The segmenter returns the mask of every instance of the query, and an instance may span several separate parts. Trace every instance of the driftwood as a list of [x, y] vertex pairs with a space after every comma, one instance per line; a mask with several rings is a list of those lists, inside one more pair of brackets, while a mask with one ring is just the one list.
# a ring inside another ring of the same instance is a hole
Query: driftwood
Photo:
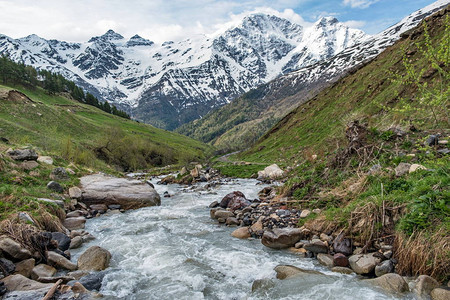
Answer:
[[47, 293], [42, 300], [50, 300], [52, 298], [60, 284], [62, 283], [62, 279], [59, 279], [52, 287]]

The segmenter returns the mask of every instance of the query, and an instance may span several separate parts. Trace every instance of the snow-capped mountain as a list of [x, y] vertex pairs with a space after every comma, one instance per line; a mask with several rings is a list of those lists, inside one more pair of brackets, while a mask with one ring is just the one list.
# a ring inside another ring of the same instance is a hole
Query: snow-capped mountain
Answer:
[[102, 99], [107, 99], [132, 113], [136, 118], [164, 128], [172, 129], [202, 116], [212, 109], [223, 105], [245, 92], [290, 71], [298, 69], [329, 57], [368, 38], [362, 31], [348, 28], [334, 18], [327, 17], [319, 20], [312, 26], [307, 28], [278, 17], [264, 14], [253, 14], [244, 18], [240, 24], [213, 38], [202, 35], [194, 36], [179, 42], [168, 41], [160, 45], [136, 35], [127, 40], [119, 34], [111, 30], [101, 36], [94, 37], [85, 43], [71, 43], [44, 39], [34, 35], [18, 39], [13, 39], [0, 34], [0, 53], [9, 55], [14, 61], [21, 61], [37, 68], [57, 72], [70, 79]]

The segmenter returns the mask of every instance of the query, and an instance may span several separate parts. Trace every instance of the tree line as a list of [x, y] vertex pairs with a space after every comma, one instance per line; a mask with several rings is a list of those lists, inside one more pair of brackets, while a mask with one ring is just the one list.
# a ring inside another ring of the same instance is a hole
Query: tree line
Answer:
[[102, 102], [98, 100], [95, 96], [88, 92], [85, 93], [84, 90], [73, 82], [63, 77], [62, 75], [45, 70], [36, 70], [33, 66], [28, 66], [23, 63], [17, 63], [11, 60], [8, 56], [2, 55], [0, 58], [0, 79], [2, 84], [23, 85], [27, 87], [40, 87], [47, 91], [50, 94], [55, 94], [64, 92], [69, 93], [73, 98], [81, 103], [83, 103], [94, 106], [106, 112], [123, 118], [130, 119], [130, 116], [124, 111], [120, 110], [114, 105], [109, 104], [108, 101]]

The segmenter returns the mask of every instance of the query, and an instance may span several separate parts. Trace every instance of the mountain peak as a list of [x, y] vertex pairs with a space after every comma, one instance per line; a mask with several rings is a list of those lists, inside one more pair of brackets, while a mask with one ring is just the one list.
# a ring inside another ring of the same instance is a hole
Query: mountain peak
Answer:
[[323, 17], [319, 19], [316, 23], [317, 26], [328, 26], [332, 25], [337, 24], [339, 23], [338, 19], [334, 17], [329, 16], [327, 17]]
[[114, 30], [110, 29], [106, 32], [106, 33], [101, 36], [93, 37], [89, 40], [89, 42], [93, 42], [98, 40], [100, 39], [106, 41], [120, 40], [125, 38], [123, 36], [115, 32]]
[[126, 45], [127, 47], [142, 46], [150, 46], [154, 44], [155, 43], [147, 39], [143, 38], [137, 34], [136, 34], [127, 41]]

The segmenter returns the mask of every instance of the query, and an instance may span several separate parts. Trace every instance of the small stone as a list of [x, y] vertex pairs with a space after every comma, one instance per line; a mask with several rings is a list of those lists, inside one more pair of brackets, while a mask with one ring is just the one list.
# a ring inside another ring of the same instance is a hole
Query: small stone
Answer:
[[16, 270], [16, 265], [11, 261], [7, 259], [2, 257], [1, 259], [0, 257], [0, 275], [3, 274], [3, 276], [7, 276], [14, 273]]
[[69, 197], [73, 199], [77, 199], [77, 200], [81, 199], [82, 195], [82, 192], [80, 188], [76, 187], [72, 187], [70, 188], [69, 189]]
[[251, 230], [254, 232], [257, 232], [263, 230], [263, 217], [262, 216], [251, 226]]
[[89, 206], [91, 210], [101, 212], [99, 213], [103, 213], [107, 211], [108, 209], [107, 205], [103, 204], [94, 204]]
[[427, 168], [422, 165], [418, 164], [413, 164], [410, 166], [409, 173], [417, 172], [415, 171], [422, 170], [426, 170]]
[[61, 193], [65, 190], [63, 188], [58, 182], [54, 181], [50, 181], [47, 185], [47, 188], [56, 192]]
[[79, 210], [75, 210], [75, 211], [68, 212], [66, 215], [66, 218], [71, 218], [80, 217], [84, 215], [83, 211]]
[[351, 268], [358, 274], [368, 274], [374, 271], [375, 267], [381, 260], [373, 255], [375, 254], [373, 253], [369, 253], [371, 254], [367, 254], [353, 255], [349, 257], [349, 263]]
[[307, 209], [306, 209], [302, 211], [300, 215], [300, 218], [304, 218], [308, 217], [311, 213], [311, 211]]
[[323, 275], [322, 273], [317, 271], [311, 270], [305, 270], [294, 266], [288, 265], [279, 265], [274, 268], [274, 269], [276, 273], [276, 278], [282, 280], [296, 276], [303, 275], [311, 275], [309, 274]]
[[64, 168], [60, 167], [56, 167], [58, 168], [53, 169], [50, 175], [50, 179], [51, 179], [54, 181], [65, 181], [70, 179], [70, 178], [67, 172]]
[[30, 161], [34, 161], [38, 159], [38, 156], [35, 150], [29, 149], [20, 150], [16, 149], [18, 150], [8, 150], [7, 153], [13, 160], [19, 161], [23, 161], [27, 160]]
[[230, 211], [223, 210], [219, 210], [215, 212], [214, 217], [217, 219], [222, 218], [226, 220], [229, 217], [234, 217], [234, 213]]
[[20, 274], [28, 278], [31, 276], [31, 273], [35, 265], [35, 259], [31, 258], [30, 259], [24, 260], [17, 263], [16, 262], [15, 269], [15, 274]]
[[209, 208], [214, 208], [219, 206], [219, 205], [218, 201], [213, 201], [209, 206]]
[[323, 240], [322, 241], [330, 243], [332, 239], [333, 238], [329, 236], [324, 233], [321, 233], [319, 238], [321, 239], [319, 240]]
[[347, 267], [349, 264], [348, 258], [343, 254], [341, 253], [336, 253], [333, 257], [333, 261], [336, 266], [343, 267]]
[[314, 253], [328, 253], [328, 246], [323, 242], [319, 240], [312, 240], [311, 243], [305, 245], [304, 247], [305, 249]]
[[35, 161], [25, 161], [23, 162], [18, 166], [22, 169], [25, 170], [31, 170], [36, 168], [40, 165]]
[[388, 259], [390, 259], [392, 257], [393, 253], [393, 252], [392, 250], [388, 250], [388, 251], [383, 252], [383, 256]]
[[411, 164], [401, 162], [395, 169], [395, 175], [398, 177], [402, 176], [408, 173], [410, 173], [409, 172], [411, 165]]
[[381, 263], [381, 264], [376, 266], [375, 269], [375, 274], [378, 278], [379, 277], [388, 273], [392, 273], [394, 270], [394, 266], [391, 260], [386, 260]]
[[63, 224], [67, 229], [72, 230], [80, 229], [84, 229], [85, 227], [86, 218], [82, 217], [76, 217], [74, 218], [66, 218], [63, 223]]
[[263, 291], [272, 289], [275, 285], [274, 281], [271, 279], [266, 278], [262, 279], [259, 279], [254, 281], [252, 285], [252, 292], [255, 292], [263, 290]]
[[345, 267], [336, 266], [336, 267], [331, 268], [331, 271], [343, 274], [350, 274], [354, 273], [352, 269]]
[[80, 282], [75, 282], [72, 287], [72, 291], [77, 294], [80, 294], [89, 293], [89, 289], [88, 291]]
[[64, 251], [68, 250], [70, 245], [71, 241], [70, 237], [63, 233], [57, 232], [53, 232], [52, 234], [51, 232], [52, 238], [53, 240], [57, 241], [58, 245], [58, 249], [62, 250], [60, 251]]
[[321, 264], [329, 268], [330, 268], [334, 267], [333, 256], [332, 256], [328, 254], [320, 253], [317, 254], [317, 259], [319, 262]]
[[316, 214], [320, 214], [321, 213], [321, 209], [317, 208], [315, 209], [314, 210], [313, 208], [312, 213]]
[[53, 165], [53, 159], [49, 156], [39, 156], [37, 160], [39, 162], [44, 163], [49, 165]]
[[36, 280], [41, 277], [52, 277], [57, 271], [54, 267], [44, 264], [39, 264], [32, 269], [31, 274], [31, 278], [34, 280]]
[[231, 226], [235, 226], [240, 224], [239, 220], [237, 218], [233, 217], [228, 217], [226, 220], [226, 225]]
[[[22, 275], [18, 274], [14, 275], [12, 275], [2, 279], [8, 291], [30, 291], [44, 289], [48, 290], [54, 285], [52, 284], [43, 284], [27, 278]], [[44, 293], [45, 295], [45, 290]]]
[[438, 145], [439, 141], [439, 137], [436, 135], [430, 135], [425, 142], [425, 145], [428, 146], [433, 146]]
[[81, 236], [77, 236], [75, 237], [71, 240], [69, 249], [76, 249], [80, 247], [83, 243], [83, 238]]
[[241, 239], [246, 239], [251, 237], [248, 227], [240, 227], [231, 233], [232, 236]]
[[34, 220], [31, 217], [28, 213], [24, 212], [19, 212], [18, 216], [19, 220], [23, 221], [23, 222], [31, 224], [35, 224]]

